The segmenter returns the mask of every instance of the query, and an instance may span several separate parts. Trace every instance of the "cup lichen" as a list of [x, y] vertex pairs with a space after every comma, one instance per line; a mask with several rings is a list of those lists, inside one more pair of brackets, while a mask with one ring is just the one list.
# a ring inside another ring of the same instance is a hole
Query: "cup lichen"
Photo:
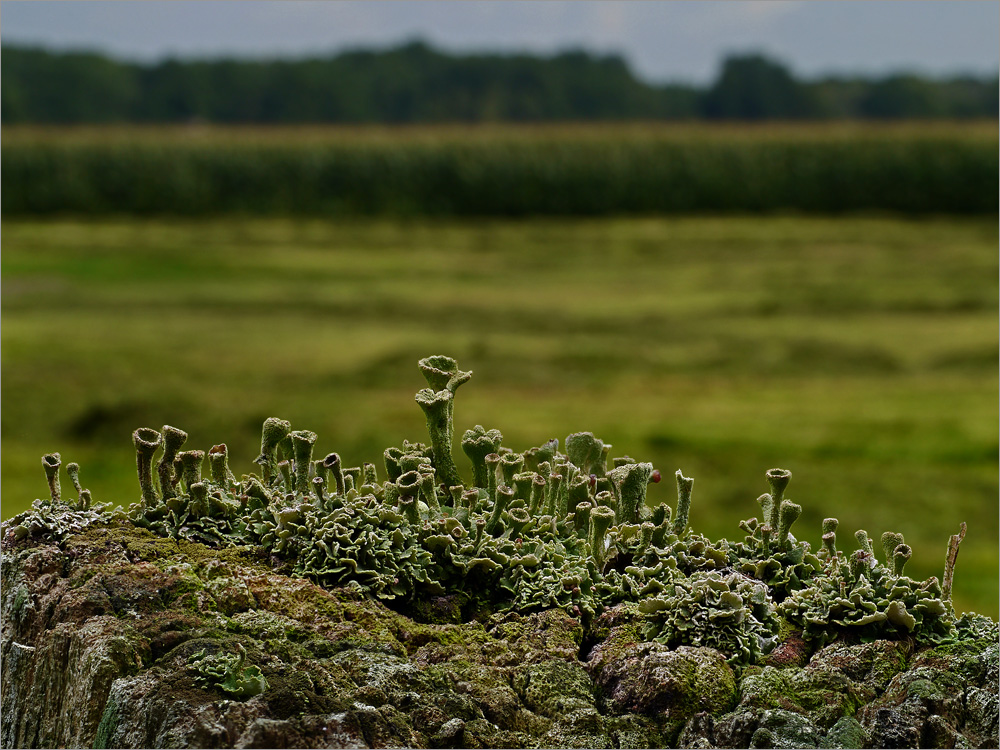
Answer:
[[[710, 646], [723, 652], [734, 666], [758, 663], [775, 644], [777, 633], [792, 627], [816, 647], [850, 632], [865, 638], [944, 640], [955, 630], [950, 595], [957, 549], [965, 530], [951, 539], [942, 585], [935, 577], [919, 583], [902, 574], [912, 552], [900, 533], [886, 532], [881, 538], [884, 563], [877, 561], [867, 531], [856, 532], [858, 551], [848, 554], [836, 548], [837, 519], [824, 519], [819, 551], [790, 533], [803, 508], [784, 497], [792, 472], [773, 468], [764, 475], [770, 492], [757, 498], [763, 516], [739, 522], [746, 535], [742, 542], [712, 541], [689, 529], [693, 481], [677, 470], [677, 507], [647, 501], [647, 486], [661, 477], [652, 465], [622, 455], [609, 460], [611, 446], [586, 432], [567, 435], [563, 454], [555, 438], [520, 453], [503, 446], [501, 432], [478, 425], [464, 433], [460, 445], [472, 464], [472, 483], [464, 482], [452, 457], [455, 392], [471, 377], [451, 357], [431, 356], [418, 362], [429, 386], [415, 395], [427, 421], [430, 445], [406, 441], [383, 452], [385, 475], [382, 479], [373, 463], [346, 467], [336, 452], [314, 461], [317, 435], [276, 417], [264, 420], [258, 474], [233, 477], [225, 443], [209, 449], [210, 477], [202, 478], [203, 450], [181, 450], [188, 435], [175, 427], [141, 428], [134, 433], [140, 499], [116, 517], [165, 536], [216, 546], [249, 545], [324, 586], [350, 588], [372, 598], [414, 603], [430, 595], [457, 595], [470, 612], [559, 608], [588, 623], [610, 605], [631, 601], [643, 615], [645, 638], [673, 645]], [[89, 492], [80, 488], [76, 463], [65, 467], [79, 496], [74, 507], [61, 498], [58, 453], [43, 457], [50, 498], [3, 526], [18, 539], [34, 534], [66, 535], [117, 516], [107, 505], [89, 508]], [[227, 661], [225, 681], [253, 683], [254, 675], [237, 678]]]

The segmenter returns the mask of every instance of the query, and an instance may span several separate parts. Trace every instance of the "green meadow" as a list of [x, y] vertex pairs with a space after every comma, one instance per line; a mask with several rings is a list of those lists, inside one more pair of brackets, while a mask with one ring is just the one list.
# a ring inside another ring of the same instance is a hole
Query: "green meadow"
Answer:
[[823, 517], [839, 517], [838, 545], [853, 550], [853, 530], [902, 532], [915, 552], [906, 572], [915, 577], [941, 576], [948, 539], [965, 520], [970, 527], [959, 557], [954, 593], [956, 608], [998, 616], [998, 271], [996, 218], [837, 218], [706, 216], [697, 218], [635, 218], [494, 220], [314, 219], [4, 219], [2, 264], [2, 515], [7, 519], [47, 492], [39, 456], [53, 450], [82, 465], [81, 478], [96, 500], [126, 505], [138, 499], [131, 431], [170, 423], [189, 432], [191, 448], [227, 442], [236, 474], [251, 471], [262, 421], [273, 414], [319, 434], [317, 453], [340, 452], [347, 465], [376, 461], [387, 446], [425, 438], [423, 417], [412, 396], [424, 384], [415, 363], [428, 354], [449, 354], [476, 374], [456, 398], [456, 432], [480, 424], [503, 431], [505, 444], [518, 450], [585, 429], [614, 444], [614, 453], [653, 462], [667, 480], [650, 488], [651, 500], [674, 502], [673, 471], [695, 477], [692, 527], [714, 538], [741, 536], [738, 520], [756, 515], [766, 469], [783, 466], [795, 474], [787, 495], [805, 508], [793, 532], [818, 547]]

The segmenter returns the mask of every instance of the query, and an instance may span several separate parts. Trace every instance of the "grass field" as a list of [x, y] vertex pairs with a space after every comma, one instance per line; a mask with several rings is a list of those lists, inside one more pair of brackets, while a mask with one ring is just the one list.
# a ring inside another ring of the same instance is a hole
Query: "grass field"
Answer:
[[[39, 222], [4, 220], [2, 262], [2, 515], [7, 519], [46, 492], [39, 456], [53, 450], [82, 465], [82, 478], [96, 499], [126, 504], [139, 498], [130, 435], [134, 427], [173, 424], [190, 432], [192, 448], [228, 442], [236, 474], [250, 470], [264, 417], [276, 415], [320, 434], [317, 452], [340, 451], [348, 465], [378, 459], [386, 446], [424, 438], [423, 417], [412, 396], [424, 384], [414, 363], [425, 354], [450, 354], [476, 374], [456, 399], [457, 432], [478, 424], [503, 430], [506, 444], [518, 450], [576, 431], [592, 430], [623, 454], [651, 461], [669, 477], [677, 467], [696, 479], [692, 526], [712, 537], [739, 536], [738, 520], [760, 514], [754, 498], [766, 490], [763, 472], [777, 465], [795, 473], [788, 495], [805, 508], [794, 532], [818, 545], [823, 516], [840, 517], [840, 547], [852, 549], [854, 529], [901, 531], [915, 551], [906, 571], [915, 577], [940, 576], [949, 534], [969, 522], [955, 581], [955, 607], [998, 616], [997, 405], [997, 227], [995, 219], [702, 218], [512, 221], [127, 220]], [[652, 500], [674, 500], [671, 481], [650, 488]]]
[[899, 140], [930, 138], [946, 139], [955, 138], [993, 142], [997, 140], [997, 120], [841, 121], [687, 122], [540, 123], [534, 124], [517, 123], [386, 125], [298, 125], [262, 126], [205, 124], [169, 125], [83, 125], [63, 126], [11, 125], [4, 128], [4, 144], [13, 147], [42, 144], [71, 146], [119, 144], [141, 144], [166, 147], [195, 144], [214, 147], [226, 144], [291, 146], [302, 145], [328, 145], [346, 141], [358, 146], [371, 144], [396, 145], [407, 143], [475, 143], [553, 141], [661, 140], [731, 142], [777, 142], [830, 140], [848, 142], [867, 137], [887, 137]]

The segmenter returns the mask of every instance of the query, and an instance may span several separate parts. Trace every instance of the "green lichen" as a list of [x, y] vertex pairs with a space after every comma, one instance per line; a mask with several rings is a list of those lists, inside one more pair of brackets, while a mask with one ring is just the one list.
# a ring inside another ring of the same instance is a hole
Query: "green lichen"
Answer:
[[773, 649], [779, 624], [768, 599], [766, 586], [735, 573], [724, 576], [714, 571], [697, 573], [676, 580], [671, 591], [667, 589], [655, 596], [645, 599], [638, 608], [649, 616], [645, 637], [673, 646], [684, 645], [707, 646], [730, 655], [730, 661], [737, 664], [753, 663]]
[[216, 687], [240, 700], [245, 700], [262, 693], [268, 688], [268, 683], [259, 667], [253, 666], [245, 667], [246, 652], [242, 644], [237, 644], [237, 653], [208, 655], [204, 649], [192, 655], [188, 660], [189, 668], [197, 675], [195, 679], [198, 684], [209, 687]]
[[[105, 506], [93, 506], [74, 463], [66, 467], [79, 499], [64, 500], [59, 480], [60, 455], [48, 454], [42, 459], [50, 497], [3, 526], [14, 539], [48, 535], [62, 540], [92, 524], [119, 518], [174, 542], [197, 542], [217, 549], [248, 547], [278, 559], [295, 575], [417, 612], [433, 597], [449, 597], [450, 618], [559, 609], [588, 626], [605, 608], [624, 603], [638, 605], [642, 638], [676, 646], [710, 646], [721, 651], [733, 666], [759, 663], [782, 632], [795, 628], [815, 648], [848, 633], [865, 638], [947, 640], [955, 630], [949, 590], [961, 534], [951, 539], [942, 587], [935, 578], [916, 583], [902, 572], [912, 552], [899, 533], [883, 533], [881, 563], [866, 532], [855, 534], [860, 549], [849, 554], [836, 549], [836, 518], [825, 519], [818, 552], [791, 532], [803, 508], [785, 497], [792, 472], [774, 468], [764, 474], [770, 492], [757, 499], [763, 516], [742, 521], [743, 541], [712, 541], [688, 528], [694, 481], [677, 470], [677, 506], [647, 503], [646, 487], [661, 478], [652, 465], [624, 456], [610, 458], [611, 446], [587, 432], [568, 435], [562, 453], [555, 438], [519, 453], [503, 445], [501, 432], [478, 425], [462, 434], [461, 446], [470, 463], [471, 482], [464, 479], [453, 457], [455, 394], [471, 376], [448, 357], [432, 356], [418, 362], [429, 386], [415, 396], [427, 420], [429, 444], [405, 441], [384, 451], [384, 479], [372, 463], [347, 467], [336, 452], [314, 460], [317, 434], [274, 417], [263, 422], [258, 474], [233, 477], [225, 443], [208, 450], [182, 450], [188, 435], [175, 427], [141, 428], [133, 433], [139, 483], [139, 500], [116, 515]], [[242, 605], [238, 597], [219, 606], [236, 612]], [[211, 598], [207, 590], [189, 594]]]
[[936, 576], [920, 583], [902, 574], [903, 563], [910, 553], [899, 534], [883, 536], [887, 560], [882, 565], [871, 553], [871, 545], [865, 532], [859, 531], [856, 535], [861, 548], [846, 558], [840, 553], [826, 556], [821, 569], [777, 606], [778, 612], [790, 622], [802, 628], [803, 636], [821, 646], [843, 632], [850, 632], [861, 638], [900, 638], [912, 636], [924, 641], [936, 642], [954, 634], [954, 623], [949, 600], [945, 598]]

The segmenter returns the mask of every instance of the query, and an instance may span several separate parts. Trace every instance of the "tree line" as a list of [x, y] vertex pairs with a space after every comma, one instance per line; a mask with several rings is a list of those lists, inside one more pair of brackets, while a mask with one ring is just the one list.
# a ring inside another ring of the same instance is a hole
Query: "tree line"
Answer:
[[228, 59], [129, 63], [91, 52], [53, 53], [40, 48], [5, 46], [0, 51], [0, 118], [4, 124], [156, 123], [206, 122], [227, 124], [513, 122], [647, 120], [697, 120], [952, 119], [995, 118], [998, 114], [998, 78], [968, 76], [935, 79], [909, 74], [870, 78], [828, 77], [810, 81], [800, 80], [782, 63], [757, 54], [727, 57], [716, 80], [707, 87], [677, 84], [655, 85], [637, 79], [620, 56], [570, 51], [551, 56], [484, 54], [456, 55], [442, 53], [419, 41], [384, 51], [357, 50], [323, 58], [259, 61]]

